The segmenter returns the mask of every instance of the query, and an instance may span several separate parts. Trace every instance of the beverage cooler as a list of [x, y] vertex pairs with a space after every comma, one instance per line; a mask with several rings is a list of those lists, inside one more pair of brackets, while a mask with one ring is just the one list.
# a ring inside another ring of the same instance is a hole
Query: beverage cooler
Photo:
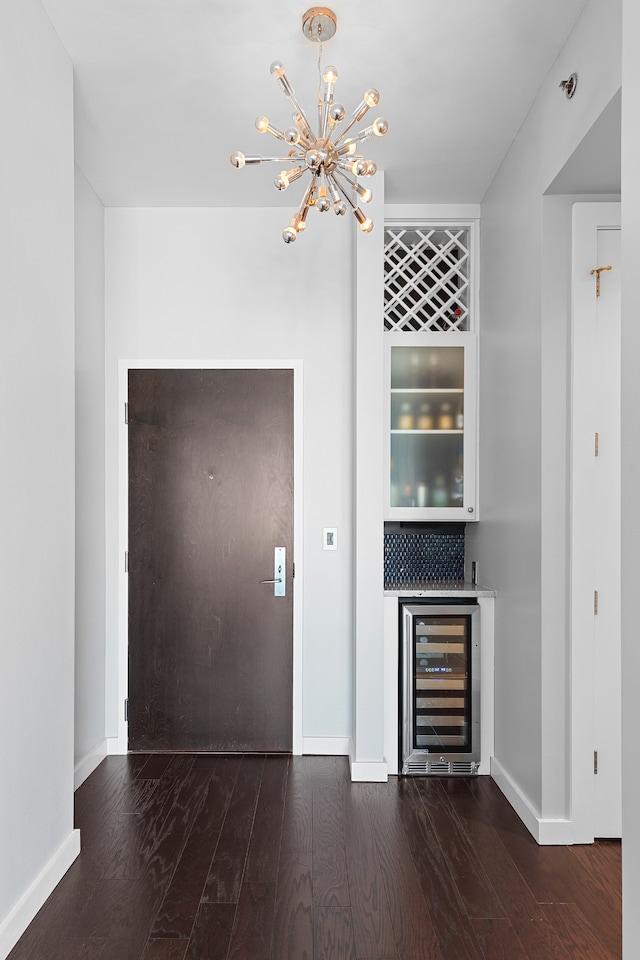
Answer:
[[474, 598], [449, 601], [438, 598], [427, 601], [423, 598], [400, 600], [400, 665], [400, 773], [404, 775], [468, 775], [477, 774], [480, 762], [480, 608]]

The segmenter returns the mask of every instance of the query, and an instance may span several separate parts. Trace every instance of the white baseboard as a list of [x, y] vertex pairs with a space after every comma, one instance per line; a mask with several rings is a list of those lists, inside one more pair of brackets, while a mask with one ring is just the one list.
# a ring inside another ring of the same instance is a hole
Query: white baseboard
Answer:
[[388, 766], [386, 761], [356, 761], [350, 758], [350, 764], [351, 778], [352, 782], [388, 782]]
[[94, 749], [81, 760], [76, 763], [74, 770], [74, 790], [76, 790], [88, 777], [108, 754], [108, 744], [106, 739], [97, 744]]
[[529, 800], [495, 757], [491, 757], [491, 776], [533, 837], [539, 845], [561, 845], [572, 844], [574, 840], [573, 821], [565, 819], [546, 819], [539, 816]]
[[303, 746], [302, 751], [304, 755], [329, 756], [347, 756], [349, 753], [349, 746], [350, 740], [346, 737], [303, 737]]
[[351, 778], [352, 782], [388, 782], [388, 765], [386, 760], [378, 761], [357, 761], [355, 758], [355, 749], [352, 739], [349, 742], [349, 757]]
[[0, 957], [5, 960], [28, 926], [80, 852], [80, 830], [73, 830], [22, 896], [7, 916], [0, 923]]
[[126, 755], [128, 752], [128, 739], [126, 735], [125, 736], [119, 735], [120, 736], [107, 738], [106, 742], [108, 755]]

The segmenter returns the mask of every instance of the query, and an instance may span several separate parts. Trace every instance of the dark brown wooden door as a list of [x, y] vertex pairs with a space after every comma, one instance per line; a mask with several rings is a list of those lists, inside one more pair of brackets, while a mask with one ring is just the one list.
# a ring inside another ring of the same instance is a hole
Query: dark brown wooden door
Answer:
[[[293, 380], [292, 370], [155, 370], [129, 371], [129, 749], [239, 752], [292, 750]], [[286, 597], [274, 597], [274, 585], [259, 582], [273, 577], [275, 547], [285, 546], [287, 560]]]

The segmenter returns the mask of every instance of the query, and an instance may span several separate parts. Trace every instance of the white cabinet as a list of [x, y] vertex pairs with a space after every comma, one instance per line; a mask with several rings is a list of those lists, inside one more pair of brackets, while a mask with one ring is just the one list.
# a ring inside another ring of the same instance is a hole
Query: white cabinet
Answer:
[[472, 521], [477, 519], [477, 491], [476, 472], [477, 444], [476, 337], [469, 332], [431, 333], [388, 332], [384, 334], [386, 344], [385, 381], [385, 445], [386, 449], [384, 518], [389, 520]]

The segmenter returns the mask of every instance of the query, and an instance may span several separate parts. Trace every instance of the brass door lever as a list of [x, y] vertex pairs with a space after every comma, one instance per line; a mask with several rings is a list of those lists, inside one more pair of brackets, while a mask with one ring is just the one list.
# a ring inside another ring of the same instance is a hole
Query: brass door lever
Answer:
[[609, 271], [612, 270], [612, 265], [608, 265], [602, 267], [591, 269], [590, 274], [591, 276], [596, 275], [596, 297], [600, 297], [600, 274], [605, 271]]

